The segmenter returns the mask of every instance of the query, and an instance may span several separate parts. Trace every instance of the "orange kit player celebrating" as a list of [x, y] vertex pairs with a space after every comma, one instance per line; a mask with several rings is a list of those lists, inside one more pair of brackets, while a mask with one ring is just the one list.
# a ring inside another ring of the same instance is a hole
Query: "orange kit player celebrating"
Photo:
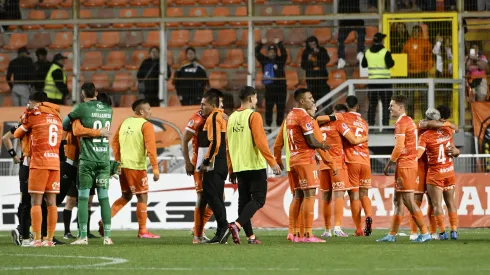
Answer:
[[[344, 206], [344, 199], [345, 191], [348, 191], [351, 202], [351, 208], [352, 214], [358, 222], [360, 229], [360, 208], [357, 187], [352, 185], [349, 180], [347, 167], [345, 163], [344, 154], [343, 137], [351, 144], [356, 145], [366, 142], [368, 139], [367, 135], [362, 137], [355, 136], [347, 124], [343, 120], [348, 109], [344, 104], [337, 104], [335, 107], [335, 112], [342, 115], [342, 120], [331, 121], [325, 124], [321, 124], [321, 129], [323, 141], [330, 145], [329, 153], [335, 161], [336, 166], [339, 170], [337, 176], [333, 176], [332, 170], [322, 162], [320, 166], [320, 188], [322, 192], [323, 211], [325, 226], [325, 231], [321, 237], [332, 237], [330, 221], [331, 217], [331, 210], [332, 192], [335, 200], [334, 209], [334, 236], [341, 237], [348, 237], [348, 235], [342, 231], [341, 224], [343, 216]], [[326, 116], [321, 116], [317, 118], [318, 123], [323, 122]]]
[[[28, 191], [31, 196], [31, 212], [32, 228], [34, 235], [34, 239], [30, 245], [35, 247], [46, 246], [54, 246], [53, 239], [54, 234], [58, 217], [56, 202], [56, 195], [60, 190], [60, 164], [59, 151], [62, 135], [62, 125], [58, 105], [45, 102], [48, 98], [44, 92], [36, 92], [30, 96], [29, 101], [30, 107], [35, 107], [24, 118], [20, 127], [13, 133], [16, 138], [22, 138], [27, 132], [31, 131], [31, 152], [30, 175], [28, 185]], [[41, 242], [41, 234], [42, 214], [41, 205], [45, 192], [48, 209], [47, 224], [47, 229], [48, 233], [47, 240]]]
[[414, 193], [416, 185], [417, 169], [417, 129], [415, 124], [411, 118], [405, 114], [407, 99], [404, 95], [394, 95], [390, 103], [390, 113], [392, 118], [396, 119], [395, 130], [395, 135], [396, 143], [390, 159], [384, 169], [384, 174], [388, 176], [390, 166], [396, 164], [395, 180], [394, 209], [395, 214], [392, 220], [392, 225], [389, 234], [382, 238], [377, 240], [377, 242], [395, 242], [397, 233], [402, 219], [404, 210], [403, 205], [407, 207], [421, 232], [417, 239], [413, 242], [423, 242], [430, 241], [431, 237], [424, 222], [422, 213], [414, 200]]
[[[199, 146], [198, 141], [197, 134], [204, 126], [207, 118], [203, 115], [201, 110], [200, 110], [191, 116], [185, 129], [184, 135], [181, 146], [185, 162], [185, 168], [188, 176], [193, 176], [197, 195], [197, 200], [194, 215], [194, 227], [192, 231], [193, 237], [193, 244], [205, 243], [210, 240], [204, 235], [204, 227], [211, 217], [213, 213], [210, 208], [202, 203], [202, 194], [203, 190], [202, 185], [202, 173], [195, 171]], [[222, 92], [213, 88], [207, 91], [207, 93], [212, 93], [219, 97], [220, 103], [220, 109], [223, 109], [223, 100], [224, 96]], [[192, 140], [192, 160], [189, 155], [188, 143]]]
[[[314, 107], [315, 102], [310, 91], [303, 88], [295, 90], [294, 97], [297, 106], [287, 115], [286, 122], [286, 128], [290, 153], [290, 163], [293, 181], [295, 185], [296, 192], [294, 202], [291, 208], [290, 214], [294, 216], [293, 225], [295, 229], [295, 236], [293, 242], [325, 242], [314, 236], [312, 230], [316, 189], [319, 185], [318, 180], [318, 173], [315, 155], [315, 149], [327, 150], [330, 147], [324, 142], [320, 143], [314, 136], [314, 127], [315, 123], [312, 117], [305, 111]], [[304, 236], [300, 236], [297, 229], [297, 218], [300, 210], [302, 210], [305, 232]]]

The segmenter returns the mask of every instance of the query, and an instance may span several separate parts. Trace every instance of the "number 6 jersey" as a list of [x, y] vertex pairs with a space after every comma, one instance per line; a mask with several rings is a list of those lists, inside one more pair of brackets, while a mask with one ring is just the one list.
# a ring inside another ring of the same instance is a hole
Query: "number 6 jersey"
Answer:
[[[93, 100], [76, 105], [69, 115], [71, 122], [78, 119], [85, 128], [99, 129], [104, 128], [110, 129], [112, 119], [113, 111], [111, 107], [97, 100]], [[105, 137], [96, 138], [80, 137], [80, 159], [98, 162], [109, 162], [110, 160], [109, 140]]]

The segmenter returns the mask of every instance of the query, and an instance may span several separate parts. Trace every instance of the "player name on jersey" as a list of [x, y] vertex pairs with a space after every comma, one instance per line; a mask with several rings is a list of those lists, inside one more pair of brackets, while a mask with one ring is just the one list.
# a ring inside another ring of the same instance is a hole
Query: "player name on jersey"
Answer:
[[98, 118], [104, 118], [108, 119], [112, 118], [112, 114], [110, 113], [93, 113], [92, 112], [91, 117]]

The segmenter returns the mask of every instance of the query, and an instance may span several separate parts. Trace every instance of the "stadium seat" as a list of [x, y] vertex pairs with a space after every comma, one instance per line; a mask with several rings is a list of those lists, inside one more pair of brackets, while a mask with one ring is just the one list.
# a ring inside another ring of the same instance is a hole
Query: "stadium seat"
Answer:
[[95, 32], [81, 32], [80, 35], [80, 47], [83, 49], [94, 47], [97, 42], [97, 33]]
[[[119, 18], [133, 18], [137, 17], [137, 13], [135, 9], [121, 9], [119, 13]], [[114, 23], [113, 26], [115, 28], [130, 28], [134, 25], [131, 23]], [[112, 3], [113, 0], [111, 0]]]
[[27, 45], [28, 41], [28, 37], [26, 33], [14, 33], [10, 36], [9, 43], [3, 47], [5, 48], [3, 49], [10, 50], [16, 50]]
[[68, 48], [72, 47], [73, 41], [73, 36], [72, 32], [57, 32], [55, 38], [54, 43], [53, 43], [48, 47], [51, 49], [68, 49]]
[[[188, 17], [208, 17], [208, 15], [206, 9], [201, 7], [197, 7], [195, 8], [191, 8], [189, 12]], [[203, 23], [201, 22], [182, 22], [182, 25], [186, 27], [198, 27], [202, 26]]]
[[[261, 6], [259, 10], [259, 15], [262, 16], [269, 17], [273, 17], [278, 15], [277, 8], [274, 6]], [[273, 22], [271, 21], [262, 21], [258, 22], [255, 22], [255, 25], [272, 25]]]
[[136, 95], [122, 95], [120, 101], [119, 107], [131, 107], [132, 105], [137, 99]]
[[167, 63], [171, 68], [174, 64], [174, 60], [173, 56], [172, 51], [168, 50], [167, 53]]
[[168, 107], [177, 107], [182, 106], [179, 98], [176, 94], [171, 94], [170, 96], [169, 94], [168, 103]]
[[218, 47], [230, 46], [236, 42], [237, 38], [236, 30], [232, 29], [228, 29], [230, 30], [219, 30], [217, 39], [212, 42], [213, 46]]
[[304, 50], [304, 48], [299, 48], [295, 60], [291, 65], [293, 67], [297, 68], [301, 67], [301, 62], [302, 54]]
[[[68, 76], [67, 74], [67, 85], [70, 92], [72, 91], [73, 79], [73, 75], [69, 74]], [[83, 74], [80, 74], [79, 81], [80, 85], [85, 82], [85, 78]]]
[[[160, 16], [160, 10], [157, 8], [145, 8], [143, 12], [143, 17], [154, 18], [152, 17], [159, 18]], [[148, 28], [157, 27], [159, 23], [155, 22], [150, 22], [148, 23], [136, 23], [135, 26], [139, 28]]]
[[43, 0], [43, 1], [39, 3], [39, 7], [43, 8], [54, 9], [58, 7], [61, 4], [62, 0]]
[[60, 3], [60, 6], [63, 8], [71, 8], [72, 6], [72, 0], [64, 0], [64, 1]]
[[285, 73], [286, 77], [287, 85], [288, 90], [294, 90], [298, 84], [299, 82], [299, 80], [298, 75], [296, 70], [287, 70]]
[[[90, 10], [88, 9], [83, 9], [81, 10], [80, 11], [80, 15], [79, 13], [80, 19], [87, 19], [92, 18], [92, 15]], [[80, 24], [79, 27], [80, 29], [84, 29], [87, 28], [87, 24]], [[73, 25], [71, 24], [67, 24], [67, 28], [73, 29]]]
[[[353, 79], [366, 79], [368, 78], [361, 77], [360, 74], [359, 68], [355, 68], [357, 69], [354, 69], [352, 76]], [[366, 87], [368, 85], [364, 84], [356, 84], [355, 86], [356, 88], [360, 88], [361, 89]]]
[[72, 52], [66, 52], [62, 53], [67, 59], [65, 61], [64, 66], [64, 70], [67, 71], [73, 71], [73, 56]]
[[[301, 13], [300, 6], [296, 5], [287, 5], [289, 6], [284, 6], [281, 13], [281, 16], [287, 17], [290, 16], [299, 16]], [[296, 21], [288, 20], [277, 20], [276, 23], [278, 25], [292, 25], [296, 24]]]
[[263, 73], [260, 71], [261, 72], [256, 72], [255, 84], [255, 88], [259, 90], [265, 89], [264, 88], [264, 86], [262, 82], [263, 77]]
[[313, 36], [317, 37], [320, 45], [324, 45], [325, 44], [332, 39], [332, 32], [331, 28], [317, 28], [313, 30]]
[[219, 51], [216, 49], [207, 49], [205, 50], [204, 51], [201, 60], [201, 64], [207, 69], [213, 69], [218, 66], [220, 62], [220, 58]]
[[199, 5], [206, 5], [217, 6], [219, 2], [219, 0], [198, 0]]
[[358, 62], [357, 57], [357, 45], [355, 44], [350, 44], [352, 45], [347, 45], [345, 48], [345, 53], [346, 55], [345, 60], [350, 66], [354, 66], [357, 65]]
[[[129, 2], [131, 6], [148, 6], [151, 2], [151, 0], [132, 0]], [[168, 0], [167, 3], [169, 2]]]
[[[355, 31], [351, 31], [347, 37], [344, 42], [346, 44], [350, 44], [355, 42], [356, 38], [356, 33]], [[338, 41], [338, 38], [337, 39]]]
[[180, 51], [178, 56], [176, 64], [174, 64], [175, 68], [178, 69], [183, 66], [187, 59], [187, 57], [184, 49]]
[[130, 32], [126, 32], [123, 36], [123, 39], [120, 44], [121, 47], [126, 47], [128, 48], [137, 47], [143, 43], [143, 32], [141, 31], [128, 31]]
[[1, 79], [0, 80], [0, 93], [9, 93], [10, 91], [10, 86], [9, 86], [7, 81], [5, 81], [7, 80], [3, 78]]
[[286, 41], [284, 41], [285, 44], [290, 45], [296, 45], [301, 46], [299, 45], [304, 45], [306, 40], [308, 36], [305, 29], [301, 28], [293, 28], [289, 30], [289, 32], [288, 37]]
[[[183, 9], [179, 7], [171, 7], [167, 8], [167, 17], [184, 17]], [[168, 27], [174, 28], [179, 26], [179, 22], [167, 22], [166, 25]]]
[[[114, 13], [114, 9], [98, 9], [97, 15], [93, 17], [98, 19], [102, 18], [111, 19], [117, 18], [116, 17]], [[110, 26], [110, 24], [89, 24], [90, 27], [95, 28], [109, 28]]]
[[159, 31], [149, 31], [148, 34], [147, 38], [143, 43], [143, 47], [150, 48], [154, 46], [159, 46], [160, 44], [160, 36]]
[[39, 2], [38, 0], [20, 0], [19, 3], [19, 7], [23, 9], [31, 9], [35, 7]]
[[284, 41], [285, 39], [284, 29], [280, 28], [282, 29], [269, 29], [266, 31], [265, 38], [267, 39], [268, 43], [272, 43], [275, 39], [278, 39], [280, 41]]
[[134, 51], [132, 54], [130, 62], [124, 67], [128, 70], [138, 70], [141, 64], [149, 55], [148, 51], [144, 50], [137, 50], [139, 51]]
[[[324, 15], [325, 13], [322, 5], [309, 5], [306, 7], [305, 14], [306, 15], [311, 15], [309, 16], [320, 15]], [[305, 25], [316, 25], [320, 24], [321, 21], [319, 20], [302, 20], [301, 19], [300, 24]]]
[[237, 68], [243, 65], [245, 58], [242, 50], [240, 49], [229, 49], [227, 53], [224, 61], [218, 66], [221, 68], [225, 68], [229, 69], [230, 68]]
[[[230, 16], [230, 12], [229, 8], [225, 7], [217, 7], [215, 8], [214, 8], [212, 13], [212, 17], [228, 17]], [[212, 27], [219, 26], [223, 26], [227, 24], [227, 22], [206, 22], [205, 25], [208, 26]]]
[[194, 32], [194, 36], [192, 41], [190, 41], [189, 45], [193, 47], [204, 47], [210, 45], [213, 41], [213, 31], [210, 29], [205, 29], [203, 30], [199, 29]]
[[329, 73], [328, 84], [330, 87], [330, 89], [334, 89], [340, 85], [347, 80], [347, 76], [345, 71], [342, 69], [338, 70], [331, 70]]
[[[50, 19], [53, 21], [57, 20], [61, 20], [68, 19], [69, 17], [68, 12], [65, 10], [61, 9], [57, 9], [51, 11]], [[62, 29], [66, 26], [62, 24], [46, 24], [48, 25], [43, 25], [43, 28], [52, 30], [53, 29]]]
[[372, 45], [372, 41], [373, 41], [374, 34], [378, 32], [378, 28], [375, 26], [366, 26], [366, 32], [365, 41], [365, 45]]
[[82, 59], [81, 70], [86, 71], [94, 71], [101, 67], [102, 63], [102, 53], [97, 51], [98, 52], [94, 51], [90, 52], [86, 52], [84, 55], [84, 58]]
[[237, 91], [241, 88], [247, 85], [247, 81], [248, 71], [241, 70], [239, 71], [234, 72], [230, 83], [228, 83], [228, 87], [227, 88], [233, 91]]
[[114, 31], [112, 32], [102, 32], [99, 40], [97, 44], [96, 43], [96, 47], [101, 48], [112, 48], [116, 46], [120, 43], [120, 32]]
[[91, 78], [92, 83], [94, 84], [97, 90], [106, 91], [110, 88], [110, 84], [109, 75], [105, 73], [101, 73], [103, 74], [93, 74]]
[[222, 90], [228, 85], [227, 76], [225, 72], [217, 71], [212, 71], [209, 76], [209, 83], [211, 88]]
[[[240, 6], [236, 8], [234, 16], [239, 17], [244, 17], [248, 15], [247, 12], [247, 7], [243, 6]], [[248, 22], [244, 21], [232, 21], [228, 23], [232, 26], [247, 26], [248, 24]]]
[[49, 33], [43, 32], [35, 32], [29, 42], [27, 46], [30, 49], [46, 48], [50, 46], [51, 44], [51, 36]]
[[128, 0], [111, 0], [107, 2], [107, 6], [110, 7], [124, 7], [128, 4]]
[[308, 4], [312, 2], [312, 0], [292, 0], [292, 3], [297, 4]]
[[0, 54], [0, 72], [5, 72], [7, 70], [9, 62], [10, 62], [10, 58], [9, 54], [1, 53]]
[[170, 47], [182, 47], [186, 45], [189, 41], [189, 31], [187, 30], [175, 30], [171, 32], [170, 40], [169, 38], [168, 45]]
[[[46, 15], [44, 10], [31, 10], [29, 11], [28, 20], [44, 20], [46, 19]], [[24, 25], [20, 27], [24, 30], [38, 30], [42, 27], [41, 26], [40, 24], [36, 24], [34, 25]]]
[[[241, 39], [237, 42], [237, 46], [243, 47], [248, 45], [248, 31], [244, 29], [243, 31], [242, 29]], [[254, 29], [254, 37], [255, 43], [258, 43], [261, 39], [261, 30], [259, 29]]]
[[240, 0], [221, 0], [221, 3], [224, 5], [239, 5], [244, 1]]
[[104, 6], [106, 1], [104, 0], [84, 0], [86, 1], [81, 1], [81, 4], [86, 7], [102, 7]]
[[128, 92], [132, 90], [133, 86], [135, 86], [135, 78], [129, 73], [117, 73], [112, 84], [112, 91], [117, 92]]
[[330, 58], [330, 62], [326, 65], [329, 67], [333, 67], [336, 63], [337, 65], [338, 59], [338, 48], [336, 47], [327, 47], [326, 49], [328, 53]]
[[185, 6], [194, 6], [197, 2], [197, 0], [177, 0], [175, 1], [176, 5]]
[[101, 66], [102, 70], [112, 71], [113, 70], [119, 70], [123, 68], [126, 63], [126, 53], [123, 51], [110, 51], [108, 55], [107, 62], [103, 65]]
[[13, 101], [11, 96], [5, 96], [3, 100], [2, 105], [4, 107], [12, 107], [13, 105]]

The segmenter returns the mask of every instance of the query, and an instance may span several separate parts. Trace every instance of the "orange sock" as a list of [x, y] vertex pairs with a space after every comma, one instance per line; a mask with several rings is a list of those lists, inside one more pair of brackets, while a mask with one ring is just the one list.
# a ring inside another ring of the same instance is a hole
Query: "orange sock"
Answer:
[[291, 204], [291, 206], [289, 210], [289, 215], [292, 219], [292, 224], [294, 235], [296, 235], [297, 236], [299, 232], [299, 225], [298, 220], [301, 207], [303, 199], [301, 198], [294, 198]]
[[41, 240], [41, 234], [42, 214], [42, 210], [40, 205], [33, 205], [31, 208], [31, 220], [32, 230], [34, 234], [34, 240]]
[[124, 198], [120, 197], [114, 202], [111, 208], [111, 217], [113, 217], [129, 202]]
[[[409, 220], [410, 222], [410, 234], [417, 234], [418, 232], [418, 227], [412, 216], [411, 215]], [[419, 209], [422, 203], [422, 201], [417, 201], [419, 200], [415, 201], [416, 203], [419, 207]]]
[[[288, 234], [294, 234], [294, 225], [293, 227], [294, 221], [293, 223], [294, 218], [290, 215], [289, 214], [288, 221]], [[293, 206], [294, 201], [294, 197], [292, 201], [291, 201], [289, 209], [291, 210]]]
[[439, 230], [439, 233], [441, 233], [445, 232], [444, 215], [440, 215], [435, 217], [437, 226]]
[[427, 213], [429, 220], [429, 230], [431, 234], [437, 233], [436, 232], [437, 229], [436, 224], [436, 220], [434, 214], [434, 210], [432, 206], [430, 205], [429, 204]]
[[56, 228], [57, 221], [58, 219], [58, 215], [57, 206], [48, 206], [47, 208], [48, 212], [47, 219], [47, 232], [48, 234], [47, 239], [48, 241], [52, 241], [53, 239]]
[[329, 201], [322, 200], [323, 215], [325, 228], [327, 230], [331, 229], [331, 217], [332, 213], [331, 208], [331, 200]]
[[417, 225], [420, 230], [421, 234], [427, 234], [428, 232], [427, 227], [424, 222], [423, 217], [423, 215], [421, 211], [420, 210], [413, 213], [412, 214], [413, 218]]
[[304, 199], [302, 210], [304, 226], [305, 234], [306, 237], [310, 237], [313, 236], [312, 228], [313, 224], [314, 214], [314, 205], [316, 197], [314, 196], [305, 198]]
[[194, 236], [197, 237], [202, 237], [202, 230], [200, 230], [202, 227], [202, 215], [201, 215], [199, 207], [195, 207], [194, 218]]
[[451, 228], [451, 231], [457, 231], [459, 220], [457, 212], [450, 212], [448, 213], [449, 217], [449, 220]]
[[141, 234], [146, 233], [147, 231], [146, 225], [147, 221], [147, 204], [138, 202], [137, 205], [136, 214], [139, 226], [139, 230], [138, 233]]
[[394, 215], [392, 219], [392, 223], [389, 234], [392, 235], [396, 235], [397, 233], [402, 220], [402, 216], [398, 215]]
[[362, 230], [361, 211], [361, 205], [360, 200], [351, 200], [351, 206], [352, 218], [356, 227], [356, 230]]
[[204, 211], [204, 216], [202, 222], [202, 223], [203, 228], [209, 220], [213, 214], [213, 212], [210, 207], [207, 206], [205, 212]]
[[298, 215], [298, 222], [299, 231], [298, 236], [299, 236], [303, 237], [305, 234], [305, 225], [303, 215], [303, 209], [304, 203], [302, 203], [299, 214]]
[[360, 199], [362, 206], [362, 210], [363, 208], [366, 217], [372, 217], [372, 204], [370, 198], [368, 196], [364, 196], [360, 198]]
[[344, 208], [344, 198], [335, 198], [334, 211], [334, 226], [341, 226], [343, 216]]

